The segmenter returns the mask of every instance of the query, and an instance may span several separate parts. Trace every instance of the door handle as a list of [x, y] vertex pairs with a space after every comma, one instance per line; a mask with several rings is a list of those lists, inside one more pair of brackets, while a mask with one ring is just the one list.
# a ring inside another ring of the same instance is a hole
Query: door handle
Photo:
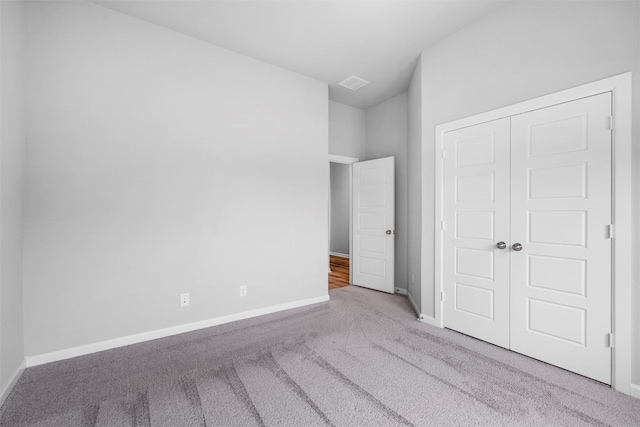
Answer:
[[505, 249], [507, 245], [506, 244], [506, 243], [501, 241], [496, 244], [496, 248], [501, 249]]
[[395, 234], [395, 231], [390, 230], [386, 230], [386, 234], [388, 235]]
[[520, 243], [516, 243], [512, 245], [512, 249], [515, 251], [521, 251], [523, 247]]

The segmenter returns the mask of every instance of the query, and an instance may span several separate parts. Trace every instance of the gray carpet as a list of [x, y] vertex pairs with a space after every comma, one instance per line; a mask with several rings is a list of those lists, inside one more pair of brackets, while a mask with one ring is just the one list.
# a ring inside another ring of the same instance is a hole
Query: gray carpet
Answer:
[[0, 426], [322, 426], [526, 426], [574, 426], [589, 425], [640, 426], [640, 401], [616, 392], [605, 385], [448, 330], [437, 329], [417, 321], [406, 298], [351, 286], [330, 291], [330, 302], [27, 369], [0, 412]]

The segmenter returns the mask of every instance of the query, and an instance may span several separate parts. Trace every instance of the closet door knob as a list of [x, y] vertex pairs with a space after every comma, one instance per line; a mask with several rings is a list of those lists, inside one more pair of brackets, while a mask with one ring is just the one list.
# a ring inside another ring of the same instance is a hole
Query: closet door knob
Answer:
[[501, 241], [496, 244], [496, 248], [501, 249], [505, 249], [507, 245], [506, 244], [506, 243]]
[[523, 247], [520, 243], [516, 243], [512, 245], [512, 249], [515, 251], [521, 251]]

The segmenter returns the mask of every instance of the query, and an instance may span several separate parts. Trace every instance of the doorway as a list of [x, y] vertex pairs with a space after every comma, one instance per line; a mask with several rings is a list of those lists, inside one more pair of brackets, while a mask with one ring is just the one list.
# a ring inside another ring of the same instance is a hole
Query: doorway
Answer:
[[329, 290], [351, 285], [351, 264], [350, 260], [352, 244], [351, 239], [351, 224], [352, 206], [351, 202], [352, 184], [351, 178], [352, 174], [352, 164], [358, 162], [358, 158], [335, 155], [329, 155], [330, 178], [329, 205], [329, 228], [328, 232], [329, 244], [329, 252], [328, 256], [329, 266], [328, 282]]
[[340, 163], [330, 162], [330, 207], [329, 254], [330, 260], [329, 283], [329, 289], [334, 289], [350, 285], [350, 217], [350, 165]]
[[[359, 162], [357, 158], [329, 155], [330, 171], [335, 175], [330, 177], [329, 208], [329, 279], [332, 273], [331, 264], [332, 257], [342, 258], [336, 268], [346, 272], [346, 260], [348, 260], [349, 279], [348, 283], [388, 293], [394, 293], [395, 249], [395, 162], [394, 156]], [[348, 240], [348, 253], [340, 252], [345, 250], [345, 229]], [[348, 209], [347, 223], [344, 222], [346, 209], [343, 207], [347, 199]], [[347, 165], [349, 170], [339, 168], [333, 164]], [[336, 179], [343, 176], [346, 170], [348, 179]], [[347, 285], [345, 278], [341, 281], [343, 286]], [[343, 246], [334, 246], [334, 239], [339, 244]], [[347, 192], [343, 184], [348, 181]], [[348, 200], [343, 194], [348, 193]]]

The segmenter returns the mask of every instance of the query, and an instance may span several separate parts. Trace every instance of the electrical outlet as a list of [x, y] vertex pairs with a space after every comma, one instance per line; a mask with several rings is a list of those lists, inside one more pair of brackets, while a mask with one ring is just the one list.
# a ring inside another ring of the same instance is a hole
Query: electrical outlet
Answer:
[[247, 296], [247, 286], [245, 285], [241, 286], [240, 287], [240, 297], [243, 297]]
[[188, 293], [184, 293], [180, 295], [180, 306], [183, 307], [189, 306], [190, 302], [190, 294]]

